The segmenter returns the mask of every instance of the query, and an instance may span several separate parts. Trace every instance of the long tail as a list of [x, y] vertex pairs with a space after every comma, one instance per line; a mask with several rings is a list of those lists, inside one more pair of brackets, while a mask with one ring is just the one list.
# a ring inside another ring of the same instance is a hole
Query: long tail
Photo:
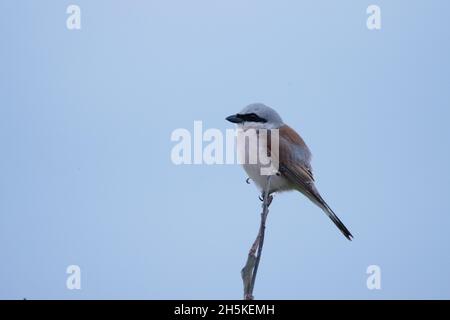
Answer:
[[342, 233], [348, 240], [352, 240], [353, 236], [321, 196], [314, 184], [314, 180], [311, 173], [300, 166], [297, 166], [293, 169], [281, 164], [280, 168], [280, 172], [286, 176], [294, 185], [296, 189], [302, 193], [323, 210], [328, 216], [335, 224]]
[[353, 236], [347, 228], [338, 217], [330, 207], [320, 195], [316, 190], [314, 197], [316, 199], [310, 199], [321, 208], [334, 223], [346, 238], [351, 241], [353, 237]]
[[350, 232], [338, 217], [329, 206], [321, 196], [317, 190], [314, 186], [310, 186], [312, 187], [310, 191], [307, 195], [310, 200], [311, 200], [323, 210], [327, 215], [334, 223], [341, 232], [347, 239], [351, 241], [353, 237], [353, 236]]

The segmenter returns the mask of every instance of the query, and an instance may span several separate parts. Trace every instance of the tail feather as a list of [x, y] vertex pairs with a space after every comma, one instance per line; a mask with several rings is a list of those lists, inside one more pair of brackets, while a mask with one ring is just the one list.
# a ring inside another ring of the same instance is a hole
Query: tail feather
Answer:
[[309, 184], [304, 184], [302, 188], [298, 188], [298, 190], [310, 199], [314, 203], [324, 211], [327, 215], [334, 223], [341, 232], [348, 240], [352, 240], [353, 236], [350, 232], [338, 217], [321, 196], [317, 189], [315, 187], [313, 182]]
[[343, 223], [333, 211], [326, 203], [327, 202], [323, 201], [323, 210], [334, 223], [345, 237], [349, 240], [351, 241], [353, 237], [353, 236]]
[[333, 211], [324, 200], [316, 188], [314, 182], [311, 171], [306, 169], [302, 166], [295, 166], [291, 167], [284, 165], [280, 165], [280, 171], [287, 179], [293, 183], [294, 188], [295, 188], [302, 193], [323, 210], [334, 223], [342, 233], [348, 240], [352, 240], [353, 236]]
[[341, 232], [347, 239], [351, 241], [353, 237], [353, 236], [343, 223], [329, 206], [316, 190], [314, 190], [314, 191], [309, 194], [311, 194], [313, 198], [309, 198], [324, 211], [327, 215], [334, 223]]

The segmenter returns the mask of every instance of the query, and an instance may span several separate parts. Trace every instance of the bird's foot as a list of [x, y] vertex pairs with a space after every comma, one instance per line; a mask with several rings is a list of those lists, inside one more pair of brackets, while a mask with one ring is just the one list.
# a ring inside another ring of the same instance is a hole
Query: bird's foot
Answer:
[[[270, 205], [273, 199], [273, 197], [270, 193], [268, 196], [268, 206]], [[261, 202], [264, 202], [264, 192], [258, 197]]]
[[250, 180], [251, 180], [249, 177], [245, 180], [247, 184], [250, 184]]

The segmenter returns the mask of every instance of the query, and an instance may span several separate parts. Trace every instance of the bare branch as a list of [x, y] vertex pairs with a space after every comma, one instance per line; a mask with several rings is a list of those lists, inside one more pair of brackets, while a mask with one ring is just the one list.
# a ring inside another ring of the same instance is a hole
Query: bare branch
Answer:
[[264, 244], [265, 228], [266, 221], [269, 211], [268, 209], [272, 201], [272, 197], [269, 193], [270, 187], [271, 176], [267, 177], [266, 185], [263, 192], [263, 198], [261, 218], [260, 226], [258, 234], [248, 254], [248, 257], [245, 265], [241, 272], [244, 288], [244, 300], [254, 300], [253, 291], [256, 279], [256, 277], [261, 257], [263, 245]]

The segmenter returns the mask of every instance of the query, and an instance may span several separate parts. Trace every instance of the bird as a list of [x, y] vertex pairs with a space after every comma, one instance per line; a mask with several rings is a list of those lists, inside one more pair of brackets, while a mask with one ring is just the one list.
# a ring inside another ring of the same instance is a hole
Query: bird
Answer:
[[[226, 120], [237, 125], [237, 154], [244, 159], [249, 159], [249, 153], [254, 152], [244, 138], [243, 140], [241, 135], [245, 135], [249, 129], [254, 131], [258, 140], [263, 139], [262, 132], [265, 132], [266, 141], [260, 144], [262, 149], [261, 152], [271, 158], [276, 158], [278, 166], [276, 174], [272, 175], [268, 192], [269, 195], [286, 191], [299, 191], [316, 205], [321, 208], [348, 240], [352, 240], [353, 236], [347, 228], [322, 197], [316, 187], [311, 164], [312, 153], [300, 135], [283, 121], [279, 114], [272, 108], [262, 103], [253, 103], [243, 108], [239, 113], [226, 117]], [[252, 163], [248, 161], [244, 161], [242, 165], [249, 178], [254, 181], [259, 190], [264, 193], [264, 189], [267, 181], [267, 175], [262, 175], [261, 170], [262, 165], [260, 162]], [[269, 137], [274, 130], [278, 130], [278, 150], [273, 150]]]

